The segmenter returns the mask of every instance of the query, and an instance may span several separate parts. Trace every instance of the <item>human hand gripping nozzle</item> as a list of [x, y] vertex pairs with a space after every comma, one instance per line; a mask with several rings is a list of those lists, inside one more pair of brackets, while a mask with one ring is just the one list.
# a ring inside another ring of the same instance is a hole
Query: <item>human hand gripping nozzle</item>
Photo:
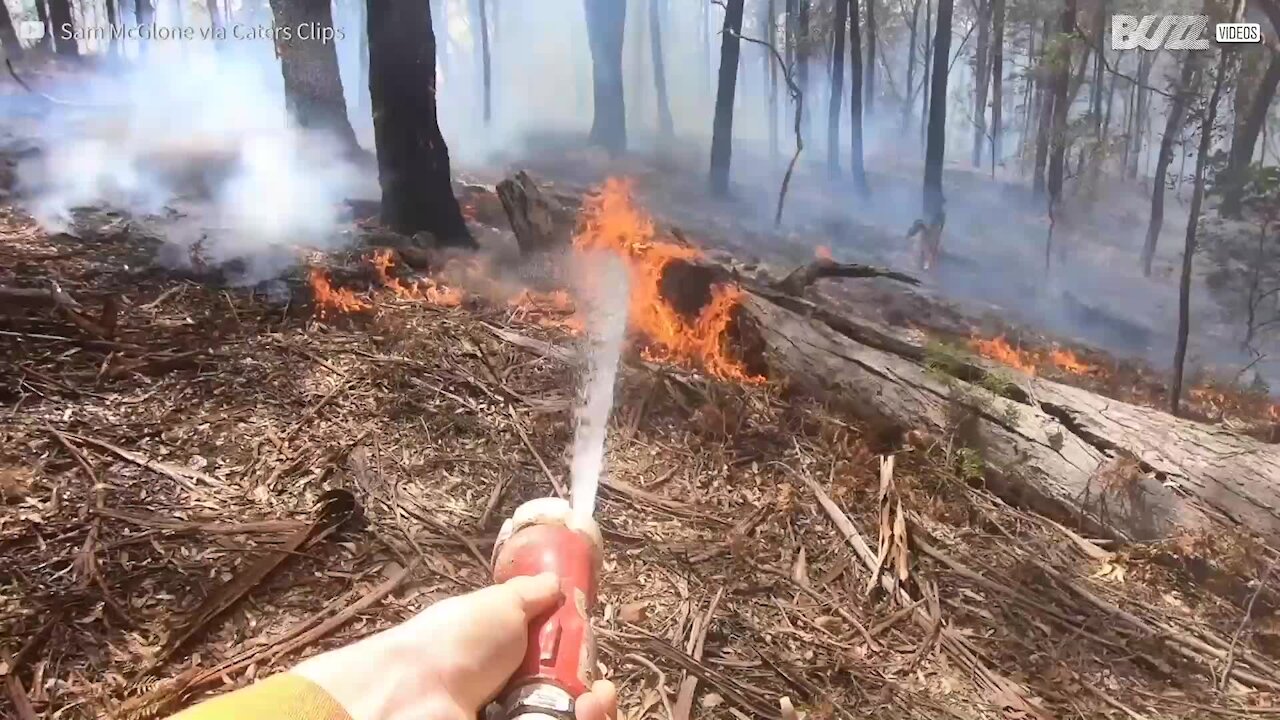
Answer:
[[516, 576], [553, 572], [559, 577], [563, 600], [554, 610], [534, 620], [529, 629], [529, 644], [521, 665], [497, 699], [502, 720], [573, 720], [576, 699], [589, 691], [596, 669], [596, 644], [590, 620], [595, 610], [598, 578], [602, 563], [602, 538], [597, 524], [588, 516], [574, 512], [566, 500], [548, 496], [523, 503], [502, 526], [495, 544], [493, 559], [493, 581], [500, 584]]

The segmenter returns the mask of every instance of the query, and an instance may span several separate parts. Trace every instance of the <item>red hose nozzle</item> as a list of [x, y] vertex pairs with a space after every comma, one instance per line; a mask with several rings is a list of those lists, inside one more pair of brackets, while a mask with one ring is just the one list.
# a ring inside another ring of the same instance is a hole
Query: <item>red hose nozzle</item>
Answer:
[[550, 496], [526, 502], [504, 524], [495, 543], [493, 562], [493, 581], [498, 584], [517, 576], [554, 572], [559, 578], [564, 599], [555, 609], [530, 624], [528, 649], [521, 665], [498, 699], [504, 719], [572, 720], [575, 700], [589, 690], [595, 673], [596, 647], [589, 619], [596, 606], [597, 580], [601, 564], [602, 539], [595, 521], [572, 512], [569, 502]]

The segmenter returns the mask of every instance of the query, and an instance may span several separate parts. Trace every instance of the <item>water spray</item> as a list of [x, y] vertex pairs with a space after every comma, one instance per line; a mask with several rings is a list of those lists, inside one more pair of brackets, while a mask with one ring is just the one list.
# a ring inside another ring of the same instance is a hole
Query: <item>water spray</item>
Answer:
[[615, 255], [602, 253], [583, 257], [579, 299], [588, 310], [586, 364], [575, 414], [575, 436], [571, 469], [571, 502], [555, 497], [538, 498], [522, 504], [504, 524], [494, 545], [493, 580], [498, 584], [517, 576], [553, 572], [559, 577], [563, 600], [554, 610], [530, 624], [528, 649], [519, 668], [497, 700], [498, 717], [508, 720], [573, 720], [576, 700], [590, 689], [596, 666], [596, 643], [589, 619], [595, 610], [598, 578], [602, 563], [603, 541], [593, 513], [600, 478], [603, 471], [606, 431], [626, 326], [628, 302], [628, 274], [624, 261]]

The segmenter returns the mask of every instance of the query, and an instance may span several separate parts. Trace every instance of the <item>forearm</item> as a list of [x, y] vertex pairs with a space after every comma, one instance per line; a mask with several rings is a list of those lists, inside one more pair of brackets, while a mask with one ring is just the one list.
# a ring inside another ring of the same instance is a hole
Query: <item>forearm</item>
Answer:
[[304, 677], [293, 673], [281, 673], [233, 692], [207, 700], [174, 716], [169, 720], [351, 720], [350, 715], [328, 692]]

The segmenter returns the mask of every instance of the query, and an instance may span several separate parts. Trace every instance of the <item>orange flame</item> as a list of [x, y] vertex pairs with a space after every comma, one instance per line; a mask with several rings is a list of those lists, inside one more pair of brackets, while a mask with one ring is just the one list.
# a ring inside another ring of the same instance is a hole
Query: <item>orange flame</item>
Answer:
[[970, 345], [980, 355], [984, 357], [1033, 375], [1037, 374], [1037, 364], [1035, 354], [1019, 350], [1010, 345], [1002, 335], [992, 339], [973, 338]]
[[325, 270], [319, 267], [311, 267], [309, 271], [309, 282], [313, 292], [313, 299], [316, 315], [322, 318], [327, 316], [331, 311], [339, 313], [350, 313], [370, 309], [373, 305], [358, 297], [349, 289], [333, 287]]
[[1050, 355], [1050, 361], [1058, 368], [1067, 372], [1078, 375], [1088, 374], [1098, 370], [1097, 366], [1092, 365], [1083, 361], [1079, 358], [1070, 350], [1055, 348]]
[[379, 282], [399, 299], [410, 300], [424, 300], [429, 303], [443, 307], [458, 307], [465, 297], [461, 290], [437, 282], [428, 278], [419, 279], [408, 285], [402, 282], [390, 272], [397, 262], [391, 249], [381, 248], [374, 251], [368, 260], [378, 276]]
[[714, 376], [746, 382], [761, 382], [765, 379], [750, 375], [740, 363], [728, 354], [725, 344], [725, 332], [741, 297], [741, 290], [734, 285], [713, 287], [711, 299], [691, 324], [667, 302], [661, 291], [661, 281], [668, 265], [675, 260], [692, 260], [701, 256], [699, 250], [659, 238], [652, 218], [632, 202], [629, 181], [610, 177], [596, 193], [585, 200], [580, 218], [580, 230], [574, 238], [574, 247], [584, 250], [606, 250], [619, 252], [628, 260], [631, 276], [630, 325], [652, 343], [644, 352], [650, 358], [684, 364], [699, 364]]
[[1268, 416], [1271, 420], [1276, 422], [1280, 422], [1280, 404], [1272, 404], [1268, 411]]
[[830, 248], [824, 245], [820, 245], [815, 248], [814, 252], [815, 258], [829, 260], [834, 259]]

